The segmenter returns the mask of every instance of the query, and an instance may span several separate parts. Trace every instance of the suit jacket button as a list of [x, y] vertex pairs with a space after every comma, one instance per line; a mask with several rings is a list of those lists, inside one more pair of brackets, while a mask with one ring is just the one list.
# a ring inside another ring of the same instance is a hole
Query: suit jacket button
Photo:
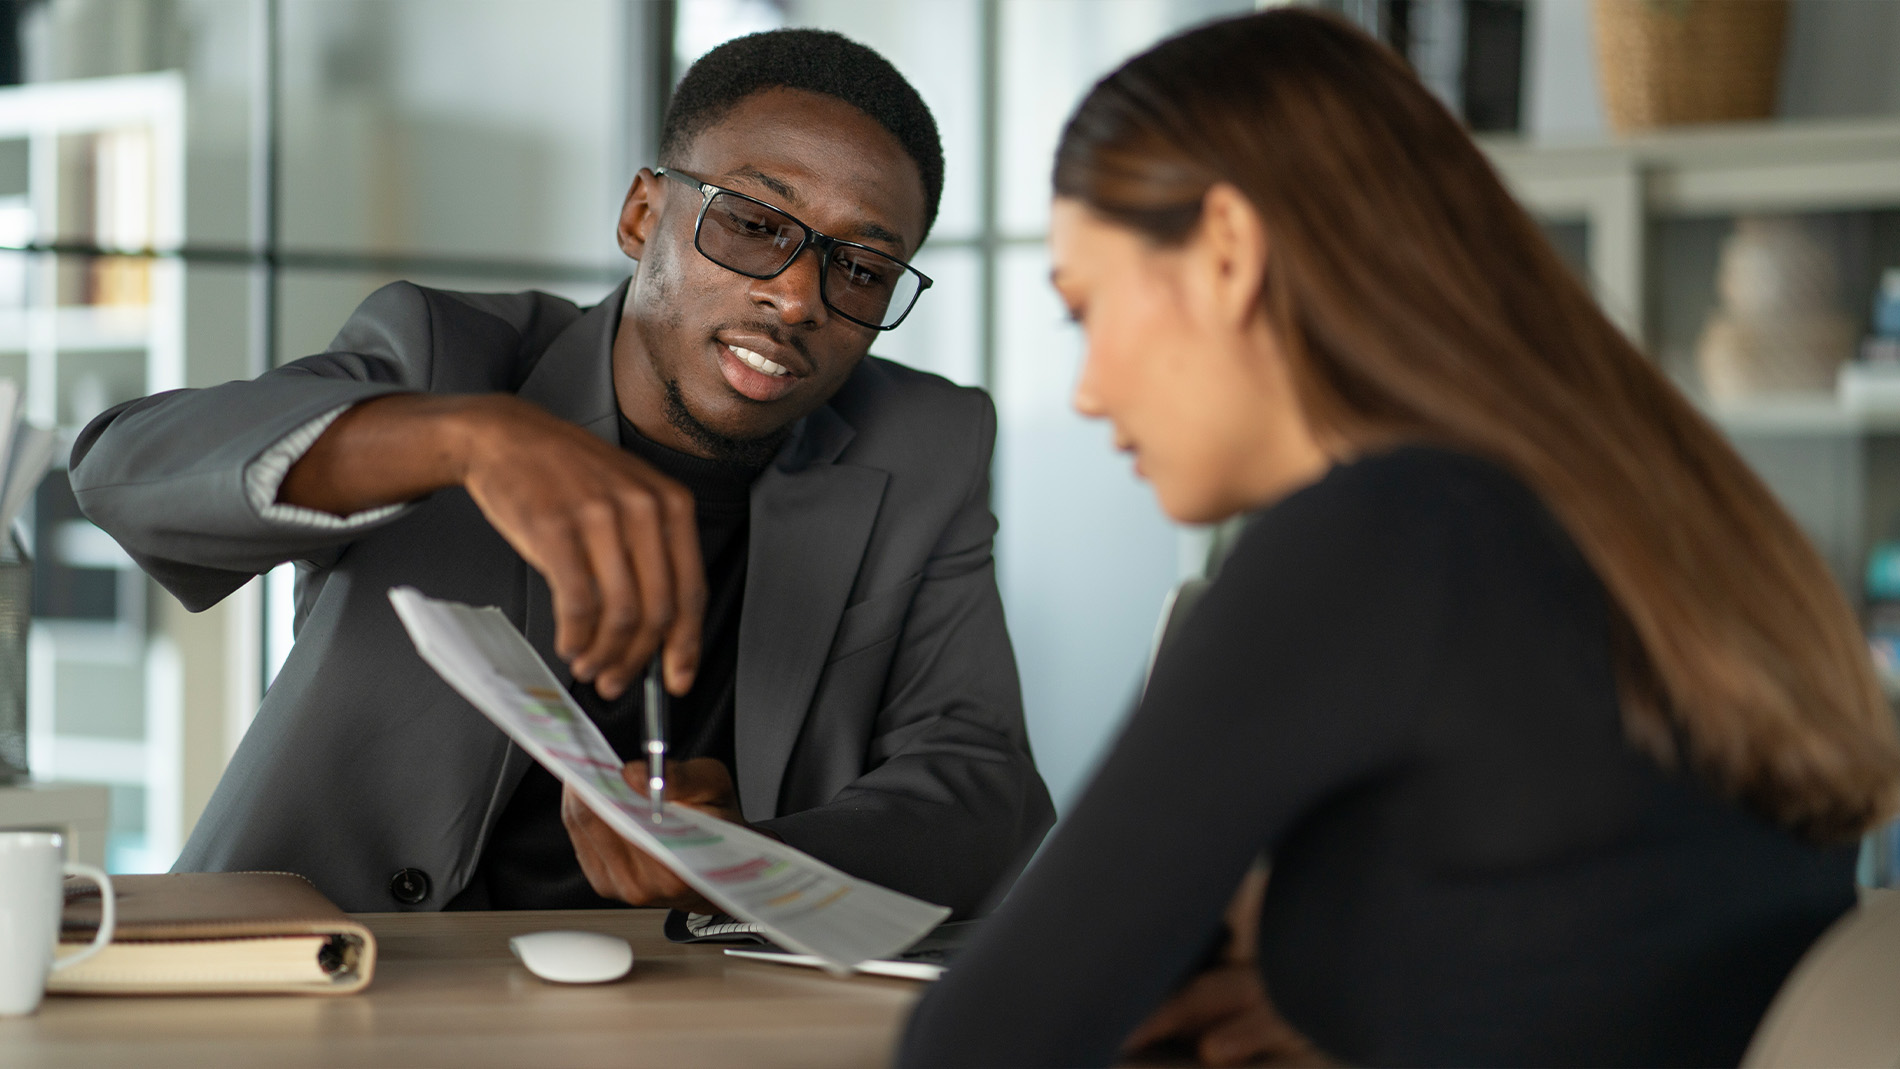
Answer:
[[416, 905], [428, 898], [431, 889], [428, 875], [422, 870], [415, 868], [404, 868], [391, 876], [388, 886], [389, 892], [397, 902], [407, 905]]

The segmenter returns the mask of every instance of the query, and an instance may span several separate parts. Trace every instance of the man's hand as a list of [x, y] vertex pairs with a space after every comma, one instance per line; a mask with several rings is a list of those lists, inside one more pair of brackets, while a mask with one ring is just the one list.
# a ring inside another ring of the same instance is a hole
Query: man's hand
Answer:
[[498, 533], [549, 582], [556, 625], [555, 648], [574, 673], [611, 700], [624, 692], [664, 642], [666, 687], [675, 695], [687, 692], [697, 667], [706, 594], [691, 494], [634, 456], [530, 403], [505, 395], [462, 396], [394, 395], [359, 403], [340, 416], [287, 473], [279, 492], [280, 501], [343, 515], [384, 504], [408, 501], [448, 486], [462, 485]]
[[[637, 905], [664, 906], [703, 913], [718, 912], [717, 908], [684, 883], [674, 872], [618, 834], [581, 801], [572, 789], [564, 786], [561, 812], [583, 872], [596, 893]], [[696, 809], [731, 822], [743, 824], [731, 776], [722, 762], [711, 758], [698, 758], [682, 762], [667, 761], [666, 802]], [[642, 760], [628, 763], [623, 769], [623, 778], [642, 795], [647, 789], [647, 764]]]
[[528, 403], [508, 398], [481, 433], [470, 435], [462, 483], [494, 527], [549, 582], [556, 623], [555, 649], [580, 681], [592, 680], [602, 697], [613, 699], [625, 691], [664, 640], [668, 652], [668, 689], [684, 694], [697, 663], [706, 593], [691, 493], [623, 450]]
[[1334, 1064], [1276, 1012], [1261, 980], [1256, 959], [1258, 921], [1267, 881], [1267, 869], [1257, 865], [1244, 879], [1224, 914], [1231, 937], [1219, 963], [1201, 973], [1176, 993], [1130, 1036], [1123, 1047], [1129, 1052], [1170, 1040], [1191, 1044], [1202, 1064], [1209, 1066], [1277, 1065], [1320, 1066]]

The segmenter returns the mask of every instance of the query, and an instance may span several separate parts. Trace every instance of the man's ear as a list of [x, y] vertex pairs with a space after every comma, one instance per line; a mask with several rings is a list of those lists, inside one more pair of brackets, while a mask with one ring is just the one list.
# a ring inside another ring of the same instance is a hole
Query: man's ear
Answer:
[[1215, 183], [1204, 195], [1199, 231], [1195, 238], [1206, 258], [1211, 299], [1220, 318], [1236, 323], [1249, 321], [1256, 313], [1264, 283], [1271, 242], [1264, 221], [1250, 200], [1237, 188], [1226, 182]]
[[616, 230], [617, 243], [624, 254], [633, 260], [640, 260], [657, 224], [664, 197], [659, 179], [649, 168], [642, 168], [635, 176], [623, 203]]

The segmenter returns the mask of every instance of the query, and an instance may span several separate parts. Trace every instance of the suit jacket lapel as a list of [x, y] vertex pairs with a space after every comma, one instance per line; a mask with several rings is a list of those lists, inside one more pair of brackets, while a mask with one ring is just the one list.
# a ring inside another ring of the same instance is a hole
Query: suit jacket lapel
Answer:
[[763, 820], [776, 815], [780, 788], [834, 634], [856, 577], [889, 476], [876, 469], [832, 463], [854, 432], [829, 406], [808, 416], [775, 463], [762, 474], [752, 490], [747, 574], [741, 619], [735, 697], [735, 752], [740, 800], [747, 820]]
[[[630, 279], [568, 326], [553, 341], [524, 380], [516, 395], [613, 443], [618, 444], [617, 404], [612, 381], [612, 347]], [[536, 569], [525, 566], [523, 633], [565, 689], [573, 682], [569, 666], [554, 653], [554, 623], [549, 585]], [[533, 760], [521, 748], [511, 743], [503, 760], [499, 804], [491, 809], [487, 823], [491, 825]]]
[[[775, 815], [784, 774], [873, 527], [889, 475], [879, 470], [833, 463], [855, 433], [828, 405], [807, 416], [752, 490], [747, 582], [742, 609], [735, 697], [735, 745], [740, 793], [746, 819], [761, 820]], [[629, 283], [624, 283], [559, 334], [526, 378], [517, 395], [618, 445], [618, 408], [612, 380], [612, 347]], [[549, 588], [536, 569], [527, 567], [524, 633], [565, 688], [572, 675], [553, 650], [554, 626]], [[516, 782], [530, 760], [512, 746], [503, 770], [504, 783]]]
[[[518, 396], [618, 446], [618, 411], [612, 376], [612, 348], [630, 279], [560, 332], [522, 383]], [[571, 672], [554, 651], [554, 625], [550, 589], [538, 570], [527, 566], [523, 632], [565, 688], [571, 684]]]

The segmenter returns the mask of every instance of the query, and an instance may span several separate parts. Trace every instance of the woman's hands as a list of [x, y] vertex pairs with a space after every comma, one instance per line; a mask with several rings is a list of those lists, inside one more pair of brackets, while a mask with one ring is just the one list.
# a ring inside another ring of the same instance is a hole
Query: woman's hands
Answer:
[[1281, 1065], [1328, 1065], [1333, 1063], [1277, 1014], [1260, 978], [1256, 957], [1258, 922], [1267, 879], [1267, 868], [1257, 865], [1243, 880], [1225, 914], [1230, 938], [1220, 961], [1175, 993], [1129, 1037], [1123, 1048], [1131, 1052], [1169, 1040], [1191, 1045], [1202, 1064], [1208, 1066]]
[[1191, 1044], [1201, 1063], [1206, 1066], [1287, 1065], [1324, 1064], [1324, 1058], [1273, 1009], [1254, 963], [1224, 962], [1196, 976], [1130, 1036], [1125, 1049], [1132, 1051], [1169, 1040]]

